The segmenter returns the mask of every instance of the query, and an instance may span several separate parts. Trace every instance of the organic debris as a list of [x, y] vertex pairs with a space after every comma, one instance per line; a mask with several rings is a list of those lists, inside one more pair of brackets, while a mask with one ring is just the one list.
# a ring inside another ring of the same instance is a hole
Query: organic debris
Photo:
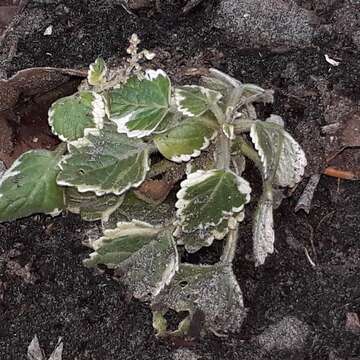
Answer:
[[57, 99], [71, 94], [75, 92], [81, 80], [87, 73], [80, 70], [48, 68], [30, 68], [19, 72], [7, 80], [0, 80], [0, 160], [4, 162], [8, 168], [18, 156], [30, 149], [44, 148], [48, 149], [52, 149], [60, 142], [57, 138], [53, 136], [48, 125], [48, 110], [51, 104]]

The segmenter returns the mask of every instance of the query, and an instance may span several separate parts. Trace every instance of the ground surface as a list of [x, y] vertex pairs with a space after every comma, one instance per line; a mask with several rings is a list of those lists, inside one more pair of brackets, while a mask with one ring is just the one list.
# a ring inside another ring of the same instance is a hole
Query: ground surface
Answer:
[[[330, 359], [360, 359], [360, 336], [356, 323], [351, 326], [350, 313], [360, 313], [360, 189], [359, 182], [346, 182], [323, 176], [316, 192], [310, 214], [293, 211], [304, 184], [297, 189], [291, 198], [284, 201], [276, 213], [276, 251], [262, 267], [255, 268], [251, 256], [251, 207], [247, 212], [248, 218], [242, 226], [237, 258], [234, 269], [243, 291], [249, 314], [241, 332], [224, 339], [212, 337], [190, 343], [173, 343], [157, 340], [153, 334], [150, 311], [146, 305], [129, 299], [124, 288], [105, 274], [98, 274], [83, 267], [81, 261], [89, 251], [80, 243], [86, 238], [89, 225], [72, 215], [52, 219], [38, 216], [8, 224], [0, 224], [0, 360], [24, 360], [28, 344], [36, 333], [47, 353], [51, 352], [59, 336], [64, 337], [63, 360], [168, 359]], [[237, 11], [237, 1], [206, 1], [185, 16], [181, 16], [182, 1], [160, 0], [160, 9], [141, 10], [130, 16], [117, 1], [63, 1], [31, 1], [14, 21], [0, 44], [0, 74], [5, 78], [24, 68], [38, 66], [83, 68], [100, 55], [115, 62], [124, 55], [128, 37], [136, 31], [147, 49], [157, 49], [159, 64], [178, 80], [186, 82], [186, 77], [177, 74], [176, 66], [185, 74], [187, 68], [215, 66], [244, 81], [275, 89], [276, 101], [272, 107], [264, 109], [265, 113], [277, 113], [284, 117], [286, 125], [306, 150], [309, 161], [308, 175], [322, 171], [325, 166], [326, 138], [321, 135], [320, 127], [331, 122], [341, 100], [349, 101], [352, 113], [358, 109], [360, 97], [359, 24], [359, 6], [355, 0], [297, 1], [298, 6], [290, 19], [301, 17], [303, 37], [281, 37], [282, 29], [259, 22], [253, 25], [253, 30], [264, 34], [270, 27], [275, 36], [262, 35], [263, 47], [253, 35], [244, 41], [244, 23], [222, 19], [228, 10]], [[214, 261], [214, 252], [207, 250], [195, 255], [197, 261]], [[325, 53], [339, 61], [340, 66], [333, 66], [325, 61]], [[51, 37], [42, 35], [49, 25], [54, 25]], [[304, 246], [317, 266], [312, 266], [304, 252]], [[286, 18], [287, 5], [296, 6], [292, 1], [284, 1]]]

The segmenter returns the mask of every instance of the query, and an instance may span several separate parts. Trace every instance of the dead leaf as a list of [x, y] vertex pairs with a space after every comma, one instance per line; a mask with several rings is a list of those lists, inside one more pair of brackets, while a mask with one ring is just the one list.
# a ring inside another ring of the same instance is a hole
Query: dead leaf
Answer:
[[167, 197], [173, 187], [173, 183], [168, 182], [164, 180], [145, 180], [134, 192], [137, 197], [142, 200], [149, 203], [155, 204], [159, 204], [163, 202]]
[[76, 92], [77, 88], [82, 78], [86, 76], [87, 72], [82, 70], [47, 68], [30, 68], [19, 72], [7, 80], [0, 80], [0, 158], [8, 168], [15, 159], [27, 150], [39, 148], [53, 149], [59, 142], [58, 138], [53, 135], [48, 125], [48, 109], [53, 102], [58, 99]]
[[360, 322], [358, 314], [353, 312], [350, 312], [346, 314], [346, 322], [345, 327], [347, 331], [351, 332], [356, 335], [359, 334], [360, 334]]

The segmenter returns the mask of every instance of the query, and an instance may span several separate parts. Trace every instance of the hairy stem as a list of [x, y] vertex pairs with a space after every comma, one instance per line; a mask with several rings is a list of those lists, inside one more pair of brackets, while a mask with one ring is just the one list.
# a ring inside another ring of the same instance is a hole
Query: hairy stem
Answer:
[[273, 200], [273, 190], [272, 181], [268, 179], [269, 180], [264, 181], [263, 184], [263, 195], [266, 199], [267, 200], [272, 202]]
[[231, 146], [230, 140], [221, 132], [218, 137], [216, 147], [216, 168], [219, 169], [228, 170], [230, 166], [231, 156], [230, 150]]
[[257, 152], [245, 139], [241, 137], [237, 137], [235, 141], [234, 140], [233, 148], [235, 152], [239, 152], [248, 158], [253, 161], [260, 171], [262, 171], [262, 163], [260, 158]]
[[225, 115], [223, 111], [217, 103], [213, 103], [210, 108], [211, 112], [212, 111], [216, 118], [219, 124], [222, 125], [225, 121]]
[[67, 144], [63, 142], [59, 144], [54, 151], [57, 155], [59, 158], [63, 155], [64, 155], [67, 149]]
[[254, 123], [254, 121], [252, 120], [244, 120], [236, 121], [236, 119], [235, 118], [234, 125], [235, 134], [239, 135], [248, 132], [250, 132], [251, 128]]
[[221, 263], [227, 265], [231, 265], [235, 256], [237, 244], [238, 232], [238, 226], [237, 224], [235, 230], [230, 230], [229, 235], [228, 233], [227, 241], [224, 248], [223, 253], [220, 260]]

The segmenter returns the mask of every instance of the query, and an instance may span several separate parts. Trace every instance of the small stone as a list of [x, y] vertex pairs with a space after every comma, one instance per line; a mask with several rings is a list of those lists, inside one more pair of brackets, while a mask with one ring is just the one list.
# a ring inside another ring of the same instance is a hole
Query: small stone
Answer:
[[48, 36], [52, 35], [53, 31], [53, 25], [51, 25], [47, 27], [44, 32], [44, 36]]
[[351, 332], [356, 335], [359, 334], [360, 334], [360, 322], [358, 314], [353, 312], [350, 312], [346, 314], [346, 322], [345, 327], [347, 331]]
[[177, 349], [173, 354], [173, 360], [199, 360], [200, 358], [199, 356], [190, 350], [188, 349]]
[[302, 350], [305, 345], [308, 336], [310, 332], [309, 326], [301, 321], [294, 317], [288, 316], [290, 317], [285, 317], [279, 322], [271, 326], [261, 334], [255, 338], [255, 342], [264, 350], [267, 352], [274, 351], [297, 351]]

